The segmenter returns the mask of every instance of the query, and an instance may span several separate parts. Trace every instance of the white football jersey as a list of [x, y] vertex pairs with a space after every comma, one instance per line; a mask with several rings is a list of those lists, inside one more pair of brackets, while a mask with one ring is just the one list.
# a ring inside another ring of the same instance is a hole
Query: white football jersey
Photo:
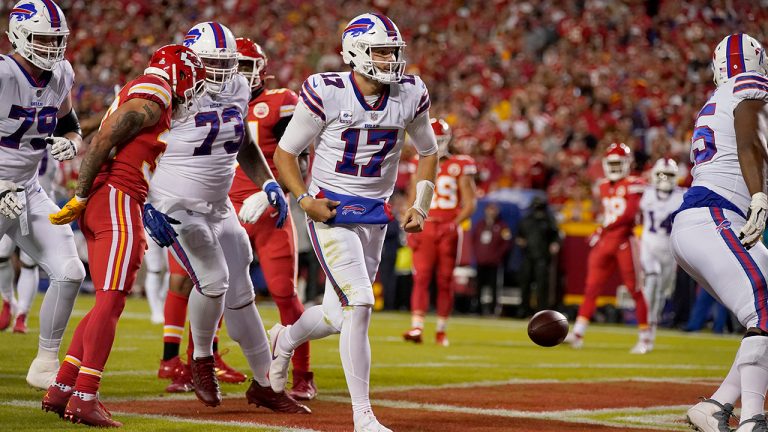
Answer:
[[672, 228], [672, 223], [669, 217], [674, 212], [682, 205], [685, 189], [677, 187], [663, 199], [653, 186], [647, 186], [640, 201], [640, 207], [643, 218], [642, 244], [663, 246], [668, 247], [669, 236]]
[[52, 135], [56, 127], [59, 108], [72, 88], [74, 80], [74, 72], [69, 62], [65, 60], [56, 63], [51, 72], [45, 72], [39, 82], [29, 75], [13, 57], [6, 55], [0, 55], [0, 119], [0, 179], [14, 182], [21, 185], [27, 185], [36, 181], [39, 163], [46, 151], [47, 144], [44, 139]]
[[167, 140], [167, 149], [158, 162], [150, 183], [150, 196], [180, 197], [211, 202], [217, 202], [226, 199], [235, 171], [237, 154], [245, 136], [244, 121], [246, 117], [250, 95], [250, 87], [245, 77], [237, 73], [221, 94], [206, 94], [198, 101], [197, 108], [182, 120], [172, 120]]
[[[415, 118], [428, 112], [430, 105], [429, 95], [425, 85], [418, 76], [404, 75], [399, 83], [386, 86], [384, 92], [377, 97], [365, 97], [359, 89], [351, 72], [313, 74], [304, 82], [300, 95], [300, 101], [323, 126], [317, 141], [311, 174], [313, 179], [308, 191], [314, 195], [322, 188], [338, 193], [377, 199], [387, 199], [393, 192], [406, 129]], [[428, 143], [415, 143], [420, 154], [428, 154], [434, 149], [417, 147]], [[434, 141], [427, 144], [434, 146]]]
[[698, 114], [692, 138], [691, 156], [693, 181], [692, 186], [703, 186], [715, 192], [731, 202], [746, 214], [751, 200], [751, 196], [744, 181], [738, 159], [734, 123], [734, 110], [741, 100], [754, 99], [768, 101], [768, 78], [755, 73], [747, 72], [733, 77], [719, 86]]

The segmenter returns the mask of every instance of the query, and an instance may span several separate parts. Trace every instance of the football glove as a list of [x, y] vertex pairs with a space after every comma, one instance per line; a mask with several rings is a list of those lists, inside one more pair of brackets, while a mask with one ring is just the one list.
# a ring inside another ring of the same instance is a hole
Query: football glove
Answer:
[[49, 219], [52, 224], [57, 225], [62, 225], [70, 223], [79, 217], [86, 208], [87, 198], [82, 198], [75, 195], [65, 205], [58, 213], [49, 214]]
[[255, 223], [269, 206], [270, 204], [266, 192], [261, 191], [252, 195], [245, 199], [241, 208], [238, 214], [239, 219], [244, 223]]
[[155, 209], [151, 204], [147, 203], [144, 207], [142, 218], [145, 229], [154, 242], [161, 247], [166, 247], [172, 245], [175, 239], [178, 235], [171, 224], [181, 224], [179, 221]]
[[15, 219], [20, 216], [23, 210], [23, 203], [15, 193], [25, 190], [14, 183], [9, 181], [0, 180], [0, 214], [10, 219]]
[[762, 192], [753, 194], [747, 215], [747, 220], [745, 224], [741, 229], [739, 233], [739, 238], [742, 244], [749, 249], [759, 242], [762, 236], [766, 226], [766, 217], [768, 214], [768, 196]]
[[67, 138], [63, 137], [47, 137], [45, 140], [47, 144], [51, 145], [51, 156], [58, 161], [64, 161], [73, 159], [77, 153], [77, 149], [75, 143]]
[[275, 226], [280, 229], [284, 224], [288, 213], [288, 206], [285, 200], [285, 195], [280, 186], [275, 180], [271, 179], [264, 183], [262, 190], [266, 193], [270, 205], [278, 211], [278, 217]]

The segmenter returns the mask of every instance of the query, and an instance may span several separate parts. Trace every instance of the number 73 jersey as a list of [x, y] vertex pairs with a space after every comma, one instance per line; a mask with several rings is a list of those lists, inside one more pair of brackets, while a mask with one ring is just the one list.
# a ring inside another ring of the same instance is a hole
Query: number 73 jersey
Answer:
[[768, 101], [768, 78], [758, 74], [746, 72], [735, 76], [719, 86], [698, 114], [694, 129], [690, 156], [693, 167], [692, 171], [693, 179], [692, 186], [703, 186], [718, 194], [738, 207], [746, 214], [751, 200], [751, 196], [744, 181], [739, 163], [735, 136], [734, 117], [734, 110], [743, 99], [754, 99]]
[[0, 179], [14, 182], [18, 184], [26, 184], [35, 179], [39, 163], [46, 151], [47, 144], [44, 139], [52, 135], [56, 126], [58, 110], [71, 90], [74, 79], [74, 72], [69, 62], [64, 60], [55, 64], [52, 71], [43, 73], [39, 79], [31, 77], [13, 57], [0, 54], [0, 122]]

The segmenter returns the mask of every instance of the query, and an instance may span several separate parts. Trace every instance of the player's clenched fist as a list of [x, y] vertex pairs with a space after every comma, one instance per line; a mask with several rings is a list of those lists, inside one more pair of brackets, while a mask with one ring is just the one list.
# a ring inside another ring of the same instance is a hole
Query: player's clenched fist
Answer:
[[415, 207], [410, 207], [407, 211], [404, 216], [403, 221], [401, 226], [404, 231], [408, 233], [418, 233], [423, 231], [424, 227], [425, 219], [425, 215], [420, 210]]
[[339, 201], [335, 201], [324, 198], [316, 199], [308, 195], [298, 202], [309, 218], [316, 222], [324, 222], [336, 216], [336, 208], [340, 203]]
[[49, 219], [52, 224], [59, 225], [69, 224], [70, 223], [79, 217], [86, 207], [87, 198], [81, 198], [76, 195], [71, 199], [70, 199], [60, 211], [49, 215]]

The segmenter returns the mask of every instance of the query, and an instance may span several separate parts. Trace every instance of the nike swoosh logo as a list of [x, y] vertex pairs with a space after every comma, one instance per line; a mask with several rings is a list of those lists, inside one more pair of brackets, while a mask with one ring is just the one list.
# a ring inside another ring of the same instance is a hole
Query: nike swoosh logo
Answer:
[[312, 82], [312, 86], [315, 88], [317, 88], [317, 85], [316, 78], [313, 77]]
[[272, 352], [271, 356], [273, 361], [277, 359], [277, 357], [275, 354], [275, 353], [277, 342], [282, 331], [281, 331], [276, 334], [275, 339], [272, 344], [271, 350]]

